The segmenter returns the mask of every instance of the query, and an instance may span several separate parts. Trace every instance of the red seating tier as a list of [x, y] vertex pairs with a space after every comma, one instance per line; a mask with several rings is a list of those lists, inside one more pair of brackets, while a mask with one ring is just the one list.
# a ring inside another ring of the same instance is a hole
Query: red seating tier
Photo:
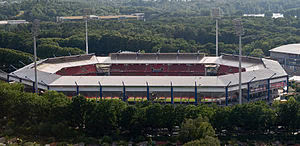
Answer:
[[185, 76], [204, 75], [205, 73], [205, 69], [204, 65], [200, 64], [188, 64], [190, 65], [184, 64], [125, 64], [127, 65], [119, 64], [112, 64], [110, 70], [110, 75], [116, 76], [120, 75], [137, 76], [148, 76], [146, 75], [153, 76]]
[[62, 69], [57, 72], [55, 73], [59, 75], [70, 76], [75, 76], [82, 75], [95, 76], [97, 71], [95, 65], [86, 65], [84, 66], [80, 66], [65, 68]]
[[[238, 67], [234, 67], [230, 66], [220, 65], [218, 69], [217, 75], [224, 75], [234, 73], [238, 73], [239, 72], [239, 68]], [[244, 68], [242, 68], [242, 72], [244, 72], [247, 70]]]

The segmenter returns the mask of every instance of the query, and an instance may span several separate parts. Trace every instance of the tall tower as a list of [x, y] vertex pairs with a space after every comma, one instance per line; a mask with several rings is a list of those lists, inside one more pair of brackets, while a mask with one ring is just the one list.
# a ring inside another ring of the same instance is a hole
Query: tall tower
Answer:
[[218, 47], [218, 30], [219, 32], [218, 27], [219, 19], [221, 19], [221, 17], [220, 8], [213, 8], [212, 11], [212, 16], [216, 21], [216, 56], [218, 57], [219, 52]]
[[85, 16], [84, 14], [85, 28], [85, 33], [86, 47], [86, 54], [89, 54], [88, 48], [89, 50], [88, 45], [88, 23], [89, 15], [88, 14], [90, 13], [90, 9], [84, 9], [84, 12]]
[[35, 93], [38, 93], [38, 85], [37, 70], [37, 62], [36, 64], [37, 58], [36, 38], [37, 37], [39, 33], [39, 29], [40, 21], [36, 19], [33, 22], [32, 29], [32, 33], [34, 41], [34, 66], [35, 82]]
[[242, 21], [239, 17], [238, 19], [234, 19], [233, 21], [235, 28], [236, 35], [240, 36], [239, 37], [239, 104], [242, 104], [242, 96], [241, 81], [241, 63], [242, 59], [241, 61], [242, 51], [242, 45], [241, 38], [244, 33], [242, 23]]

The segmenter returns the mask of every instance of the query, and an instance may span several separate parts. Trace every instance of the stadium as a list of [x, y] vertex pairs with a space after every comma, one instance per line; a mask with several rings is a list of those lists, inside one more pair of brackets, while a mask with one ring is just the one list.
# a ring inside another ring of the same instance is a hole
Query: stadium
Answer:
[[[119, 53], [112, 53], [108, 56], [97, 56], [93, 54], [58, 57], [41, 60], [37, 63], [38, 87], [40, 91], [51, 90], [61, 92], [69, 96], [83, 95], [88, 98], [105, 99], [122, 99], [129, 102], [134, 102], [150, 100], [166, 103], [184, 103], [196, 104], [204, 102], [207, 103], [216, 103], [222, 105], [238, 104], [238, 99], [239, 79], [238, 75], [239, 69], [239, 57], [235, 55], [223, 54], [218, 57], [212, 57], [199, 53], [145, 53], [121, 52]], [[248, 57], [242, 56], [242, 91], [243, 103], [259, 100], [265, 100], [271, 102], [278, 96], [278, 89], [282, 89], [288, 87], [288, 75], [277, 61], [261, 58]], [[24, 84], [30, 89], [34, 89], [35, 82], [34, 71], [34, 64], [32, 63], [11, 73], [7, 77], [7, 81], [19, 82]]]

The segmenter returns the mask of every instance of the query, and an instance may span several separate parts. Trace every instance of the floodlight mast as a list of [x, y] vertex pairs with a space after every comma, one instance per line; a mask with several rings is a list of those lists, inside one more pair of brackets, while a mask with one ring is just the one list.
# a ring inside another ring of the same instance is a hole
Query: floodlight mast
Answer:
[[218, 21], [221, 17], [220, 10], [220, 8], [213, 8], [212, 11], [212, 15], [215, 20], [216, 18], [216, 56], [218, 57], [219, 52], [218, 49], [218, 33], [219, 29], [218, 26]]
[[244, 32], [243, 30], [242, 21], [239, 17], [238, 19], [234, 19], [233, 23], [234, 21], [236, 35], [240, 36], [239, 37], [239, 104], [242, 104], [242, 96], [241, 81], [242, 76], [241, 73], [241, 65], [242, 57], [241, 59], [242, 53], [242, 47], [241, 38]]
[[37, 65], [36, 61], [37, 61], [36, 41], [36, 37], [38, 36], [39, 30], [40, 21], [37, 19], [36, 18], [33, 22], [32, 31], [32, 33], [34, 41], [34, 66], [35, 82], [35, 93], [38, 93], [38, 84]]
[[85, 22], [86, 36], [86, 54], [88, 54], [88, 23], [87, 25], [88, 21], [88, 18], [86, 18]]
[[85, 31], [86, 35], [85, 33], [86, 45], [86, 53], [87, 55], [89, 51], [87, 50], [89, 49], [88, 46], [88, 20], [89, 18], [88, 13], [91, 11], [88, 9], [84, 9], [85, 17], [84, 15], [85, 25]]

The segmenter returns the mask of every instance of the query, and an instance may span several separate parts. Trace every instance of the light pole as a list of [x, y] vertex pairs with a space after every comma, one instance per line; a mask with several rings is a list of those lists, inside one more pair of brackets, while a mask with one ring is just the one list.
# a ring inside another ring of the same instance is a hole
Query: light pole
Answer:
[[241, 59], [242, 55], [242, 45], [241, 38], [244, 32], [243, 31], [242, 21], [239, 17], [238, 19], [234, 19], [233, 23], [234, 21], [234, 23], [236, 35], [240, 36], [239, 37], [239, 104], [242, 104], [242, 96], [241, 81], [242, 76], [241, 73], [241, 63], [242, 59], [241, 61], [242, 57]]
[[37, 65], [36, 61], [37, 61], [36, 42], [36, 38], [38, 35], [39, 31], [39, 27], [40, 23], [39, 20], [35, 19], [33, 23], [32, 29], [32, 33], [34, 41], [34, 66], [35, 82], [35, 93], [38, 93], [38, 85], [37, 70]]
[[85, 25], [86, 37], [86, 54], [88, 54], [88, 26], [87, 22], [88, 24], [88, 19], [86, 15], [85, 21]]
[[85, 31], [86, 35], [85, 33], [86, 45], [86, 54], [88, 54], [88, 20], [89, 18], [88, 13], [91, 11], [88, 9], [84, 9], [85, 17], [84, 15], [85, 25]]
[[220, 10], [220, 8], [213, 8], [212, 11], [212, 15], [215, 20], [216, 18], [216, 55], [218, 58], [218, 21], [221, 17]]

